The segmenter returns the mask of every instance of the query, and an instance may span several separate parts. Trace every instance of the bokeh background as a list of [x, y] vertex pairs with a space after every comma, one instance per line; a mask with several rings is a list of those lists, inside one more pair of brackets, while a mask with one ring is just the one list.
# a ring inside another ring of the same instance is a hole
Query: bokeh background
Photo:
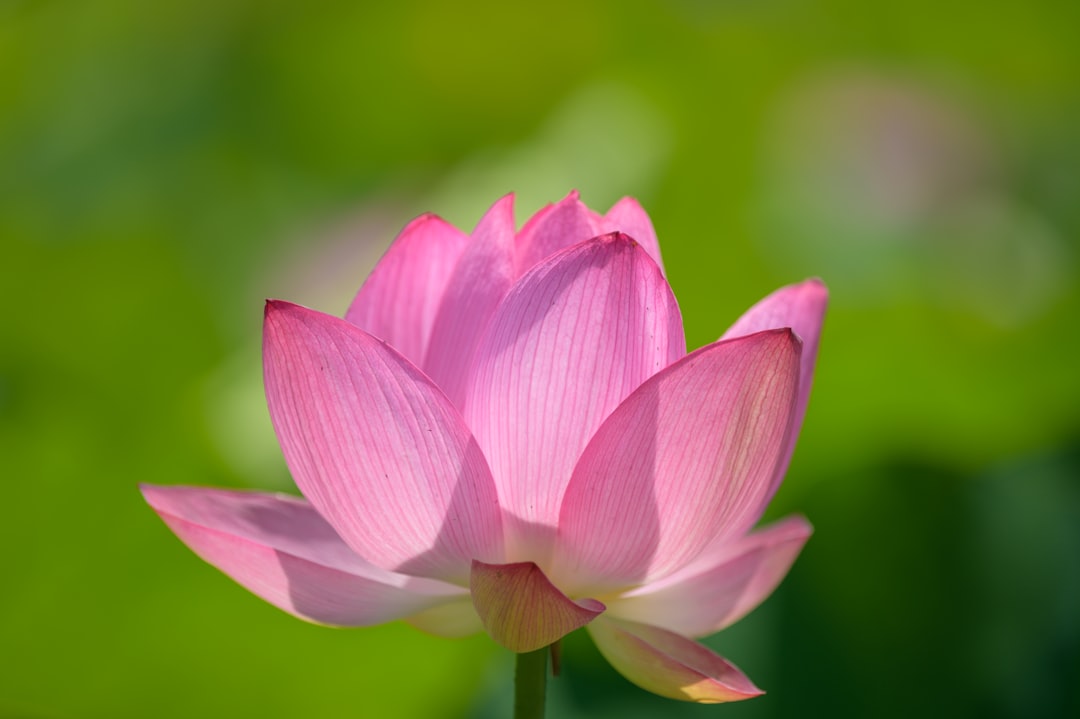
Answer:
[[252, 597], [189, 553], [144, 504], [135, 486], [142, 481], [270, 488], [289, 487], [261, 399], [259, 341], [263, 297], [283, 297], [339, 314], [396, 230], [427, 209], [469, 229], [500, 195], [515, 189], [519, 220], [575, 187], [598, 210], [627, 194], [639, 197], [653, 217], [693, 347], [712, 341], [749, 304], [781, 284], [821, 275], [833, 290], [817, 380], [799, 450], [770, 515], [803, 511], [817, 531], [783, 587], [752, 616], [709, 641], [770, 692], [759, 700], [720, 708], [661, 701], [632, 687], [606, 666], [584, 636], [567, 639], [564, 675], [550, 687], [551, 717], [1080, 717], [1080, 257], [1080, 6], [1065, 1], [864, 3], [854, 0], [724, 0], [491, 2], [215, 0], [0, 0], [0, 459], [4, 507], [0, 539], [0, 717], [507, 717], [513, 657], [485, 638], [441, 641], [399, 624], [345, 632], [304, 624]]

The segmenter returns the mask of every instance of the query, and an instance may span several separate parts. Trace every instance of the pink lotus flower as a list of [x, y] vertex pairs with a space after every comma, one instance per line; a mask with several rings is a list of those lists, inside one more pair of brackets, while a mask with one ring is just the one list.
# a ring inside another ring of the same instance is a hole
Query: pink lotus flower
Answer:
[[735, 666], [694, 640], [732, 624], [771, 594], [812, 531], [799, 516], [753, 530], [786, 470], [805, 409], [827, 295], [816, 279], [779, 290], [750, 309], [720, 340], [687, 355], [679, 309], [662, 271], [655, 233], [645, 212], [629, 197], [602, 216], [584, 207], [575, 194], [540, 211], [515, 233], [511, 195], [494, 204], [470, 236], [428, 214], [406, 226], [357, 295], [344, 320], [281, 301], [267, 302], [263, 362], [269, 409], [285, 458], [303, 497], [188, 487], [143, 486], [143, 495], [173, 531], [197, 554], [267, 601], [303, 619], [328, 625], [365, 626], [400, 619], [440, 636], [460, 636], [483, 630], [515, 653], [543, 648], [585, 625], [609, 662], [633, 683], [664, 696], [707, 703], [743, 699], [762, 693]]

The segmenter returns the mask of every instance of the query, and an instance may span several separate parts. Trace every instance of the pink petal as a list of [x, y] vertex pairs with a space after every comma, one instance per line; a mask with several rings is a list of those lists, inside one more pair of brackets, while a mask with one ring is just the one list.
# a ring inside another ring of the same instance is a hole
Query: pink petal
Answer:
[[649, 380], [621, 404], [595, 434], [578, 463], [566, 491], [559, 522], [559, 554], [553, 579], [566, 591], [594, 594], [654, 580], [685, 566], [715, 537], [739, 533], [758, 518], [789, 428], [797, 390], [799, 340], [788, 330], [775, 330], [703, 347]]
[[623, 235], [614, 234], [588, 240], [546, 259], [518, 281], [498, 310], [477, 354], [477, 363], [465, 405], [465, 416], [490, 464], [503, 508], [517, 518], [518, 541], [510, 556], [544, 563], [545, 541], [554, 531], [563, 493], [579, 455], [600, 423], [625, 397], [651, 375], [685, 354], [681, 320], [675, 299], [655, 264], [636, 243]]
[[347, 320], [369, 333], [386, 341], [417, 366], [422, 366], [435, 318], [451, 275], [469, 239], [467, 235], [436, 216], [428, 214], [419, 217], [405, 227], [380, 261], [357, 294], [346, 315]]
[[602, 228], [593, 219], [594, 214], [580, 201], [577, 191], [573, 191], [559, 203], [543, 208], [525, 225], [517, 236], [516, 246], [517, 262], [517, 276], [520, 276], [539, 262], [558, 251], [592, 238], [603, 233]]
[[604, 611], [604, 604], [587, 598], [576, 602], [568, 598], [554, 586], [534, 563], [528, 562], [496, 565], [473, 561], [470, 588], [476, 611], [489, 635], [497, 642], [512, 651], [520, 653], [532, 651], [548, 646], [572, 631], [586, 625]]
[[720, 551], [706, 551], [689, 566], [652, 584], [645, 586], [609, 603], [610, 616], [655, 625], [685, 636], [698, 637], [715, 633], [739, 620], [769, 596], [786, 574], [812, 532], [811, 525], [802, 517], [791, 517], [723, 546]]
[[771, 329], [791, 327], [803, 342], [799, 382], [800, 392], [793, 423], [793, 428], [784, 452], [784, 458], [778, 467], [772, 483], [771, 496], [779, 486], [787, 470], [805, 413], [811, 387], [821, 330], [828, 299], [828, 290], [819, 279], [811, 279], [798, 284], [784, 287], [767, 296], [752, 307], [725, 333], [721, 339], [729, 339]]
[[465, 386], [477, 345], [498, 305], [510, 287], [514, 278], [514, 240], [513, 195], [508, 195], [495, 203], [480, 221], [448, 282], [438, 311], [423, 365], [424, 370], [457, 406], [461, 407]]
[[501, 518], [495, 488], [480, 449], [450, 402], [421, 372], [385, 344], [343, 320], [278, 300], [267, 303], [264, 337], [264, 375], [269, 409], [284, 455], [299, 489], [351, 548], [373, 564], [391, 570], [465, 584], [473, 557], [501, 558]]
[[636, 240], [653, 259], [663, 273], [663, 265], [657, 236], [649, 216], [636, 200], [630, 197], [624, 197], [615, 204], [606, 215], [606, 219], [610, 224], [612, 230], [620, 231]]
[[471, 597], [467, 594], [461, 598], [434, 606], [404, 618], [407, 623], [426, 633], [446, 638], [461, 638], [481, 632], [484, 628], [474, 607]]
[[249, 590], [279, 608], [309, 621], [340, 626], [361, 626], [378, 624], [455, 600], [464, 590], [441, 582], [404, 576], [375, 567], [354, 553], [312, 507], [301, 499], [279, 495], [200, 488], [142, 485], [143, 496], [177, 536], [198, 555]]
[[599, 650], [613, 667], [629, 681], [646, 690], [668, 698], [701, 703], [717, 703], [743, 700], [764, 694], [737, 667], [701, 644], [669, 631], [648, 625], [614, 620], [602, 616], [588, 626], [588, 630]]

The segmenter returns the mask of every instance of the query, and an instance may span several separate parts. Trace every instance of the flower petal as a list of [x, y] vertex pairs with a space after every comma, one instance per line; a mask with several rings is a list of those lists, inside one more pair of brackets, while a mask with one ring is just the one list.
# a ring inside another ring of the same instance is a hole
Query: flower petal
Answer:
[[715, 552], [706, 551], [689, 566], [656, 582], [633, 591], [608, 603], [610, 615], [617, 618], [652, 624], [689, 637], [706, 636], [721, 630], [739, 620], [769, 596], [786, 574], [812, 532], [810, 524], [801, 517], [791, 517], [732, 542]]
[[385, 344], [343, 320], [284, 302], [272, 301], [267, 304], [264, 337], [264, 373], [269, 410], [286, 460], [300, 490], [353, 550], [377, 566], [414, 575], [434, 577], [465, 585], [473, 557], [501, 558], [501, 516], [495, 489], [481, 450], [448, 400], [421, 372]]
[[523, 227], [516, 239], [516, 275], [520, 276], [544, 259], [558, 251], [602, 234], [603, 230], [593, 218], [594, 214], [580, 201], [578, 192], [574, 191], [561, 201], [542, 209]]
[[427, 214], [415, 219], [400, 233], [363, 285], [349, 308], [344, 318], [367, 332], [386, 341], [415, 365], [422, 366], [433, 325], [447, 285], [458, 261], [470, 237], [435, 215]]
[[663, 265], [657, 236], [649, 216], [637, 201], [630, 197], [624, 197], [611, 208], [604, 218], [611, 224], [611, 229], [623, 232], [637, 241], [653, 259], [663, 273]]
[[473, 561], [470, 588], [475, 608], [485, 628], [495, 641], [514, 652], [522, 653], [536, 650], [553, 643], [572, 631], [586, 625], [604, 611], [604, 605], [592, 599], [585, 599], [575, 602], [558, 590], [533, 562], [525, 562], [496, 565]]
[[448, 638], [459, 638], [482, 632], [484, 628], [476, 611], [470, 596], [466, 594], [461, 598], [435, 606], [404, 618], [406, 622], [420, 630], [433, 635]]
[[512, 284], [514, 277], [515, 231], [513, 213], [513, 195], [508, 195], [493, 205], [477, 225], [448, 282], [435, 321], [422, 368], [459, 408], [477, 345], [497, 307]]
[[783, 459], [777, 469], [769, 496], [777, 490], [785, 474], [791, 459], [805, 413], [811, 387], [821, 330], [828, 299], [828, 292], [823, 282], [817, 279], [811, 279], [798, 284], [784, 287], [767, 296], [752, 307], [726, 332], [721, 339], [729, 339], [771, 329], [791, 327], [803, 342], [799, 382], [800, 392], [794, 417], [792, 431], [784, 451]]
[[589, 625], [588, 630], [599, 650], [612, 666], [629, 681], [646, 690], [668, 698], [701, 703], [717, 703], [743, 700], [764, 694], [738, 668], [703, 645], [679, 635], [660, 628], [601, 617]]
[[518, 520], [508, 531], [520, 541], [511, 544], [511, 557], [546, 563], [546, 539], [553, 534], [563, 493], [578, 457], [600, 422], [632, 391], [655, 372], [681, 357], [685, 351], [680, 314], [671, 290], [653, 262], [636, 243], [624, 235], [611, 234], [580, 243], [545, 260], [518, 281], [499, 308], [478, 351], [476, 365], [465, 404], [465, 416], [489, 462], [503, 507]]
[[657, 579], [686, 565], [715, 537], [739, 533], [759, 518], [765, 496], [789, 428], [797, 390], [799, 341], [790, 330], [776, 330], [706, 346], [655, 376], [624, 401], [596, 432], [575, 468], [564, 498], [559, 524], [558, 556], [552, 578], [565, 591], [594, 595]]
[[203, 488], [142, 485], [143, 496], [177, 536], [198, 555], [249, 590], [279, 608], [309, 621], [340, 626], [364, 626], [382, 623], [449, 602], [464, 594], [463, 589], [440, 582], [395, 574], [371, 565], [352, 551], [307, 501], [287, 496]]

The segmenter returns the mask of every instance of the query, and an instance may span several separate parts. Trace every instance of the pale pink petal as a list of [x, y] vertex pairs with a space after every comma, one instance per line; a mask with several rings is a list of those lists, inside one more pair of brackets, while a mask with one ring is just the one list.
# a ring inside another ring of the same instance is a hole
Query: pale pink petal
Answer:
[[470, 237], [433, 214], [426, 214], [415, 219], [400, 233], [363, 285], [346, 313], [346, 319], [371, 334], [386, 341], [417, 366], [421, 366], [425, 357], [429, 337], [449, 279]]
[[499, 491], [501, 505], [518, 520], [513, 525], [517, 537], [512, 556], [544, 563], [545, 541], [554, 532], [563, 493], [579, 455], [600, 423], [626, 396], [650, 376], [685, 353], [680, 314], [671, 290], [651, 259], [635, 242], [621, 234], [597, 237], [548, 258], [520, 279], [500, 306], [479, 349], [474, 373], [465, 404], [465, 418], [485, 452]]
[[566, 591], [592, 594], [655, 580], [685, 566], [717, 536], [737, 536], [760, 516], [765, 496], [788, 431], [797, 391], [799, 340], [788, 330], [776, 330], [706, 346], [653, 377], [623, 402], [598, 430], [579, 460], [566, 491], [559, 522], [558, 558], [553, 579]]
[[764, 694], [737, 667], [701, 644], [661, 628], [600, 617], [588, 626], [588, 630], [601, 653], [616, 670], [631, 682], [646, 690], [667, 698], [702, 703], [717, 703], [743, 700]]
[[198, 555], [249, 590], [279, 608], [309, 621], [340, 626], [362, 626], [382, 623], [457, 600], [465, 590], [441, 582], [396, 574], [371, 565], [352, 551], [317, 512], [304, 500], [286, 496], [203, 488], [142, 485], [143, 496], [177, 536]]
[[426, 633], [446, 638], [459, 638], [482, 632], [484, 628], [474, 607], [471, 597], [467, 594], [461, 598], [434, 606], [404, 618], [407, 623]]
[[481, 451], [451, 403], [428, 378], [386, 344], [343, 320], [281, 301], [268, 302], [264, 332], [264, 370], [268, 406], [285, 458], [300, 490], [352, 548], [370, 562], [386, 569], [465, 584], [473, 557], [501, 558], [501, 517], [495, 488]]
[[652, 624], [689, 637], [705, 636], [721, 630], [742, 618], [771, 594], [786, 574], [812, 532], [811, 525], [802, 517], [791, 517], [729, 543], [715, 551], [706, 551], [687, 567], [658, 581], [635, 590], [608, 604], [610, 615], [617, 618]]
[[810, 392], [821, 330], [828, 299], [828, 292], [823, 282], [817, 279], [811, 279], [798, 284], [784, 287], [767, 296], [752, 307], [725, 333], [721, 339], [729, 339], [771, 329], [791, 327], [803, 342], [800, 371], [800, 393], [793, 421], [793, 428], [784, 452], [784, 456], [773, 479], [770, 497], [778, 488], [788, 467], [805, 413]]
[[649, 216], [636, 200], [630, 197], [625, 197], [620, 200], [608, 211], [605, 218], [611, 225], [611, 229], [625, 233], [637, 241], [653, 259], [663, 273], [663, 265], [657, 236]]
[[516, 273], [519, 277], [539, 262], [558, 251], [592, 238], [603, 233], [603, 229], [594, 219], [595, 215], [580, 200], [577, 191], [573, 191], [560, 202], [542, 209], [523, 227], [516, 240]]
[[476, 611], [489, 635], [497, 642], [512, 651], [520, 653], [533, 651], [550, 645], [572, 631], [586, 625], [604, 611], [604, 605], [592, 599], [573, 601], [556, 588], [533, 562], [522, 562], [497, 565], [474, 561], [471, 575], [470, 590]]
[[513, 195], [508, 195], [494, 204], [478, 224], [447, 285], [435, 320], [423, 365], [424, 370], [457, 406], [461, 407], [464, 390], [477, 345], [498, 305], [514, 280], [515, 232], [513, 213]]

